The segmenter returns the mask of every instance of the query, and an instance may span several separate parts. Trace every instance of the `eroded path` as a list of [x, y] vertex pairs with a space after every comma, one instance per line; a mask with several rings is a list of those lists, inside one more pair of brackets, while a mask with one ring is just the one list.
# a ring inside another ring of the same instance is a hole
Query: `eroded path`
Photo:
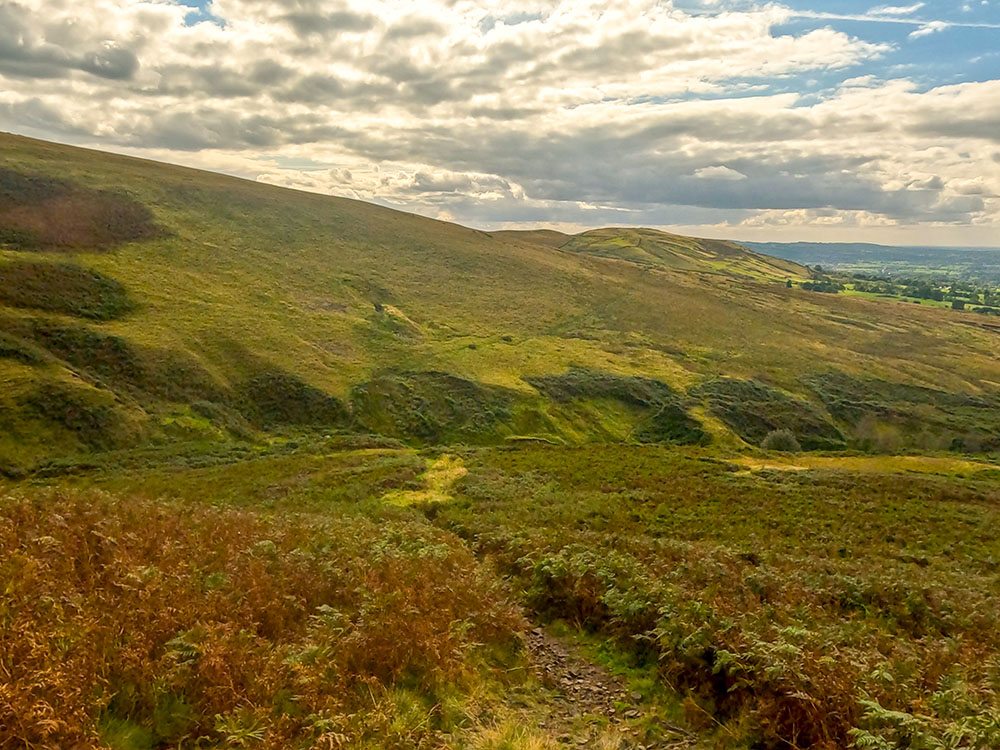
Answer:
[[559, 745], [600, 748], [604, 750], [676, 750], [695, 747], [695, 740], [689, 732], [662, 719], [642, 703], [642, 694], [629, 692], [622, 680], [589, 660], [570, 644], [549, 634], [541, 628], [535, 628], [527, 634], [528, 651], [537, 678], [552, 694], [544, 706], [547, 715], [538, 722], [540, 728]]

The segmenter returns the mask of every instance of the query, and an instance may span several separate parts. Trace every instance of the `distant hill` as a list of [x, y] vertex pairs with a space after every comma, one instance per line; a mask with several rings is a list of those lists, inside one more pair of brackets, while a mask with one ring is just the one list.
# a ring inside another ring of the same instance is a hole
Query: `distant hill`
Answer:
[[861, 243], [770, 243], [748, 242], [743, 244], [760, 252], [811, 266], [819, 265], [848, 272], [860, 272], [898, 276], [928, 276], [951, 277], [1000, 283], [1000, 248], [971, 247], [891, 246]]
[[809, 272], [799, 264], [755, 252], [742, 245], [726, 241], [692, 238], [650, 229], [620, 228], [606, 228], [586, 231], [575, 236], [544, 230], [496, 232], [492, 236], [526, 241], [546, 245], [577, 254], [622, 260], [654, 268], [754, 277], [762, 279], [783, 279], [808, 277]]
[[0, 471], [17, 474], [68, 456], [146, 445], [287, 439], [304, 432], [380, 435], [418, 445], [526, 440], [758, 444], [772, 429], [791, 428], [805, 448], [872, 447], [981, 448], [1000, 436], [1000, 366], [994, 356], [998, 335], [970, 314], [808, 292], [785, 284], [806, 274], [800, 266], [730, 243], [631, 229], [602, 229], [571, 236], [549, 231], [488, 233], [352, 200], [304, 193], [190, 169], [4, 135], [0, 137]]

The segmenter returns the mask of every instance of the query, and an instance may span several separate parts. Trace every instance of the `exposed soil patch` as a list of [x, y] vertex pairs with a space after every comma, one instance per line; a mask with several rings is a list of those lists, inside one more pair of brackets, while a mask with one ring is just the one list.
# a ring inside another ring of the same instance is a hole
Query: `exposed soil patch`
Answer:
[[127, 196], [114, 192], [90, 188], [67, 181], [0, 168], [0, 244], [19, 250], [103, 250], [123, 243], [160, 236], [164, 233], [155, 223], [148, 208]]

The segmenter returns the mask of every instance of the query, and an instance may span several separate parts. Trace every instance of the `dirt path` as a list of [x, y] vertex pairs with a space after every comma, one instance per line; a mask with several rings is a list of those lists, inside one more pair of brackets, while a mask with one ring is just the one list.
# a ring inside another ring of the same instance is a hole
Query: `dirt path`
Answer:
[[642, 695], [628, 691], [624, 683], [605, 669], [591, 662], [561, 641], [551, 636], [540, 628], [535, 628], [527, 636], [529, 653], [538, 679], [555, 694], [550, 702], [548, 716], [539, 723], [540, 728], [562, 745], [615, 750], [677, 750], [694, 747], [694, 739], [690, 733], [663, 720], [642, 705]]

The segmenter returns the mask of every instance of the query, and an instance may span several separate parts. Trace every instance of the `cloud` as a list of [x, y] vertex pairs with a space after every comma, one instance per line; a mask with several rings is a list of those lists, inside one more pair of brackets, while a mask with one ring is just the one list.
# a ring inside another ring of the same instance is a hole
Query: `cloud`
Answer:
[[[185, 23], [191, 9], [165, 0], [0, 0], [0, 128], [218, 169], [279, 184], [381, 202], [473, 224], [548, 221], [567, 225], [603, 222], [664, 225], [691, 222], [738, 227], [762, 217], [760, 226], [812, 221], [844, 227], [998, 222], [1000, 174], [980, 168], [997, 154], [999, 84], [994, 80], [919, 90], [909, 80], [884, 80], [862, 67], [891, 53], [893, 48], [827, 28], [788, 32], [795, 11], [773, 4], [697, 15], [654, 0], [422, 0], [216, 0], [210, 7], [216, 22]], [[793, 82], [805, 77], [841, 82], [814, 98], [772, 91], [771, 82]], [[873, 7], [868, 16], [919, 24], [918, 5]]]
[[909, 39], [915, 39], [933, 34], [944, 30], [950, 27], [951, 24], [941, 21], [931, 21], [921, 26], [917, 29], [909, 34]]
[[874, 16], [891, 16], [910, 15], [925, 7], [926, 3], [919, 2], [908, 6], [880, 6], [869, 9], [868, 14]]
[[701, 179], [733, 181], [742, 181], [748, 179], [747, 175], [723, 165], [698, 168], [694, 173], [695, 177]]

